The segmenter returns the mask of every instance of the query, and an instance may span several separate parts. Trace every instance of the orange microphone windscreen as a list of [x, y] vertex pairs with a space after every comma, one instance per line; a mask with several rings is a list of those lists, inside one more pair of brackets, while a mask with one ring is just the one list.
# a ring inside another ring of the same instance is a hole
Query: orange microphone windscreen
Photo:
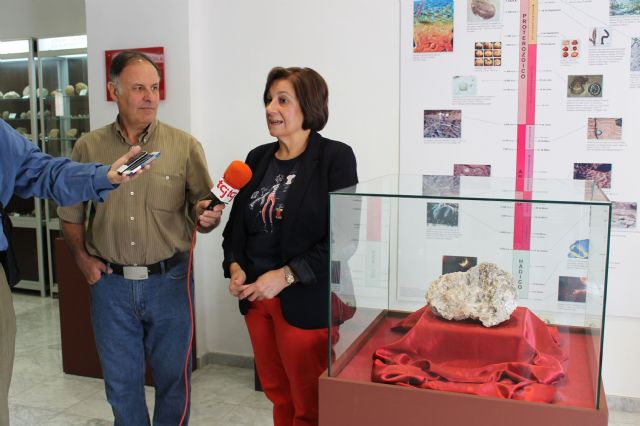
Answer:
[[252, 176], [252, 172], [249, 166], [245, 163], [241, 161], [233, 160], [229, 165], [225, 171], [223, 177], [224, 181], [229, 185], [234, 188], [238, 190], [242, 188], [251, 180]]

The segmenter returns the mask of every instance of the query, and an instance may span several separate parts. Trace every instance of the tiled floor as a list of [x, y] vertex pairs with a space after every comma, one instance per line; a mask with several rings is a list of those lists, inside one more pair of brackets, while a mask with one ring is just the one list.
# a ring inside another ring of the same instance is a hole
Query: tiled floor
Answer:
[[[62, 372], [58, 304], [56, 299], [14, 293], [14, 304], [16, 311], [18, 327], [15, 363], [10, 393], [11, 426], [104, 426], [113, 424], [111, 410], [105, 398], [102, 380], [67, 375]], [[194, 371], [192, 382], [192, 405], [190, 426], [272, 425], [270, 404], [262, 393], [253, 390], [253, 370], [215, 365], [209, 365]], [[609, 426], [640, 425], [640, 413], [611, 411]], [[147, 388], [147, 401], [151, 411], [153, 406], [153, 388]]]
[[[105, 396], [102, 380], [63, 374], [62, 370], [58, 300], [23, 294], [14, 294], [14, 305], [16, 312], [18, 329], [15, 362], [9, 400], [11, 421], [11, 426], [104, 426], [113, 424], [113, 417]], [[271, 425], [271, 405], [262, 392], [253, 391], [253, 370], [211, 364], [195, 371], [192, 378], [192, 400], [190, 425], [197, 426]], [[147, 387], [147, 402], [152, 412], [153, 406], [153, 388]]]

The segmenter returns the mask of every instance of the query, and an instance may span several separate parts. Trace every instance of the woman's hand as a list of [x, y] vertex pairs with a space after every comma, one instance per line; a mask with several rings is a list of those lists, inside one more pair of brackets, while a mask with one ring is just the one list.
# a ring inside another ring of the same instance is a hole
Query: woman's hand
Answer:
[[246, 274], [237, 262], [233, 262], [230, 266], [230, 271], [231, 277], [229, 283], [229, 293], [235, 297], [240, 297], [246, 281]]
[[283, 268], [269, 271], [259, 276], [255, 283], [244, 286], [238, 298], [243, 299], [247, 298], [250, 301], [254, 301], [267, 299], [271, 299], [277, 296], [282, 290], [288, 286], [285, 277]]

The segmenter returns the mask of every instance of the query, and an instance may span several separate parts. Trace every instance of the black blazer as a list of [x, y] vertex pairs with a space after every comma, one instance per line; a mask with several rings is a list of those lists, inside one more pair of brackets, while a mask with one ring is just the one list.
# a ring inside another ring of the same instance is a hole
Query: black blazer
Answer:
[[[283, 216], [282, 229], [281, 266], [288, 264], [293, 270], [300, 282], [286, 288], [279, 294], [283, 316], [291, 325], [306, 329], [327, 327], [329, 288], [329, 192], [358, 184], [355, 154], [350, 147], [344, 143], [327, 139], [312, 131], [305, 151], [302, 155], [298, 173], [287, 196], [287, 214]], [[235, 197], [228, 222], [223, 232], [223, 246], [225, 257], [223, 264], [225, 277], [230, 278], [229, 265], [237, 261], [247, 275], [247, 283], [253, 283], [261, 272], [251, 270], [244, 248], [246, 233], [243, 210], [247, 206], [250, 196], [258, 187], [278, 147], [278, 141], [256, 147], [248, 154], [246, 162], [253, 171], [252, 179]], [[250, 303], [243, 299], [240, 303], [240, 313], [246, 314]]]

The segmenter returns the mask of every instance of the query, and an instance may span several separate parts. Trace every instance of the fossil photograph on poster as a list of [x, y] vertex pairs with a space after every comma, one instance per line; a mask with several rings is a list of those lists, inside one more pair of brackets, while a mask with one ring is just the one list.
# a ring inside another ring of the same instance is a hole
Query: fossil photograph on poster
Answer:
[[612, 35], [613, 31], [609, 28], [603, 27], [595, 27], [590, 30], [589, 37], [590, 47], [608, 47], [612, 45]]
[[486, 66], [484, 67], [501, 66], [502, 58], [502, 42], [498, 41], [485, 41], [483, 42], [475, 42], [474, 47], [474, 65], [478, 67]]
[[560, 276], [558, 282], [558, 301], [565, 302], [570, 302], [585, 303], [587, 291], [587, 277]]
[[573, 179], [582, 180], [593, 180], [601, 188], [611, 188], [611, 182], [612, 164], [608, 163], [574, 163]]
[[567, 97], [571, 98], [574, 97], [602, 97], [603, 85], [603, 75], [569, 75], [568, 78], [567, 93]]
[[454, 164], [454, 168], [453, 172], [454, 176], [476, 176], [487, 177], [491, 176], [491, 165], [471, 164]]
[[442, 138], [450, 138], [452, 139], [461, 137], [462, 123], [462, 117], [461, 110], [424, 110], [423, 134], [425, 139]]
[[469, 23], [496, 22], [500, 22], [501, 18], [501, 0], [467, 0], [467, 20]]
[[422, 175], [422, 194], [429, 196], [458, 196], [460, 193], [460, 177], [447, 175]]
[[452, 81], [452, 92], [453, 96], [459, 97], [464, 96], [476, 96], [477, 81], [475, 76], [453, 76]]
[[610, 0], [610, 16], [631, 15], [640, 15], [640, 0]]
[[453, 272], [464, 272], [477, 265], [477, 257], [467, 256], [456, 256], [444, 255], [442, 258], [442, 275], [447, 274]]
[[458, 227], [458, 218], [459, 203], [443, 203], [427, 202], [427, 225], [436, 226]]
[[580, 239], [572, 243], [569, 248], [568, 257], [574, 259], [589, 259], [589, 239]]
[[620, 140], [622, 137], [622, 118], [599, 118], [591, 117], [587, 119], [587, 140]]
[[630, 57], [630, 72], [640, 72], [640, 38], [636, 37], [631, 38]]
[[637, 202], [612, 202], [612, 213], [611, 226], [612, 228], [627, 229], [636, 227], [637, 213]]

